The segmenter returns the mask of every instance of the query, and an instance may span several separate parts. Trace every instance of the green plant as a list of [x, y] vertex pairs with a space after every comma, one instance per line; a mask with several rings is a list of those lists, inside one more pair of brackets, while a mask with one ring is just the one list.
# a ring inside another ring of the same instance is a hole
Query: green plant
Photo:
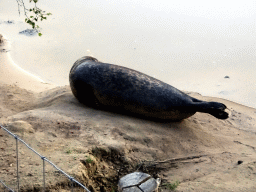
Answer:
[[89, 157], [86, 158], [88, 159], [84, 160], [88, 163], [92, 163], [94, 161]]
[[174, 183], [163, 183], [162, 186], [164, 186], [168, 189], [174, 191], [175, 191], [178, 186], [180, 183], [179, 181], [175, 181]]
[[[53, 15], [51, 13], [47, 13], [38, 7], [37, 8], [37, 4], [39, 0], [29, 0], [29, 3], [33, 2], [34, 3], [34, 7], [29, 9], [27, 9], [23, 0], [16, 0], [18, 5], [18, 11], [20, 15], [20, 8], [23, 8], [24, 15], [26, 16], [25, 21], [27, 23], [37, 32], [39, 36], [42, 36], [42, 33], [40, 32], [41, 28], [37, 25], [35, 24], [39, 21], [42, 21], [47, 19], [47, 16]], [[27, 14], [30, 13], [30, 15]]]
[[110, 192], [111, 191], [112, 192], [116, 192], [117, 191], [117, 187], [115, 186], [111, 186]]
[[66, 152], [67, 154], [71, 154], [72, 153], [71, 149], [67, 149]]

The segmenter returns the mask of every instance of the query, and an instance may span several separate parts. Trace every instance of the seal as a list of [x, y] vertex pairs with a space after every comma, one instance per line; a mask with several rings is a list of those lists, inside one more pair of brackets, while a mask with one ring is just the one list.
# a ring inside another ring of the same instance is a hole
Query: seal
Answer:
[[96, 58], [87, 56], [79, 59], [75, 62], [70, 71], [69, 78], [71, 90], [78, 101], [90, 107], [121, 113], [130, 114], [151, 119], [178, 121], [189, 117], [198, 112], [208, 113], [219, 119], [228, 119], [228, 113], [224, 111], [227, 108], [224, 104], [216, 102], [208, 102], [199, 100], [188, 95], [168, 84], [142, 73], [122, 66], [99, 62]]

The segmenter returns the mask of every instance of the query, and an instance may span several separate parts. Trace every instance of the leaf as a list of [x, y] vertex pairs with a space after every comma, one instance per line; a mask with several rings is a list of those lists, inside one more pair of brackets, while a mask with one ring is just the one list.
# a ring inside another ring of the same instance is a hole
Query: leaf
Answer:
[[42, 33], [38, 33], [39, 36], [42, 36]]
[[31, 22], [32, 27], [34, 30], [35, 26], [35, 22]]

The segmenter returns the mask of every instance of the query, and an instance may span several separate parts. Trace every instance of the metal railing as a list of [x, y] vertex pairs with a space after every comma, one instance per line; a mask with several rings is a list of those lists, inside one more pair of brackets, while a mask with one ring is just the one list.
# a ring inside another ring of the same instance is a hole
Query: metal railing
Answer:
[[[43, 191], [47, 190], [46, 189], [45, 182], [45, 161], [52, 165], [52, 166], [68, 178], [71, 182], [71, 191], [73, 192], [73, 184], [74, 182], [78, 184], [81, 187], [88, 192], [90, 192], [85, 186], [69, 175], [59, 168], [49, 160], [45, 157], [41, 155], [31, 147], [24, 141], [7, 129], [4, 126], [0, 125], [0, 129], [4, 130], [5, 131], [9, 134], [15, 138], [16, 142], [16, 154], [17, 172], [17, 191], [19, 192], [20, 190], [19, 173], [19, 169], [18, 146], [18, 141], [19, 141], [25, 145], [25, 146], [36, 154], [42, 159], [43, 163]], [[4, 187], [8, 190], [12, 192], [16, 192], [10, 188], [0, 179], [0, 183], [2, 183]]]

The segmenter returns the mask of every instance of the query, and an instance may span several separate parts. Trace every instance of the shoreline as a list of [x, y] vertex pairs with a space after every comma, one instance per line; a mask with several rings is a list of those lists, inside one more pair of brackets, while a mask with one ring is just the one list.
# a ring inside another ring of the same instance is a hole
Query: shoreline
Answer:
[[[4, 45], [0, 46], [0, 70], [2, 74], [0, 78], [0, 105], [1, 123], [28, 143], [31, 147], [51, 160], [57, 166], [75, 178], [86, 186], [90, 186], [94, 191], [100, 191], [104, 185], [104, 191], [110, 191], [118, 184], [113, 179], [134, 172], [135, 165], [144, 162], [165, 162], [164, 166], [160, 164], [156, 169], [151, 169], [150, 175], [158, 174], [160, 179], [165, 182], [181, 181], [176, 192], [188, 191], [192, 188], [196, 191], [234, 191], [238, 190], [255, 192], [256, 175], [251, 172], [256, 170], [255, 158], [256, 134], [256, 109], [247, 107], [231, 101], [219, 98], [204, 96], [194, 92], [186, 92], [191, 96], [201, 100], [222, 102], [230, 109], [230, 119], [220, 120], [206, 113], [198, 113], [180, 122], [174, 122], [162, 123], [95, 109], [81, 105], [73, 95], [69, 86], [62, 86], [58, 87], [52, 84], [41, 83], [40, 79], [21, 70], [12, 60], [7, 50], [8, 42]], [[20, 169], [23, 181], [20, 186], [27, 192], [42, 184], [37, 179], [43, 175], [38, 170], [38, 157], [28, 153], [26, 148], [20, 147], [19, 161], [22, 162]], [[15, 142], [1, 133], [0, 142], [4, 144], [1, 148], [2, 160], [0, 164], [3, 181], [10, 186], [15, 186], [13, 178], [17, 170], [15, 166], [11, 166], [16, 160], [10, 152], [15, 148]], [[47, 169], [48, 180], [53, 182], [46, 182], [47, 189], [51, 191], [69, 190], [70, 186], [66, 179], [56, 181], [56, 169]], [[89, 158], [93, 159], [93, 164], [82, 164]], [[123, 173], [119, 173], [124, 163], [127, 167]], [[0, 192], [3, 188], [0, 183]], [[171, 156], [175, 161], [170, 161]], [[159, 186], [164, 190], [164, 185]], [[2, 51], [4, 48], [7, 52]]]
[[[59, 85], [57, 85], [53, 83], [48, 83], [43, 80], [39, 77], [25, 70], [15, 63], [12, 58], [10, 53], [11, 49], [11, 45], [7, 38], [2, 34], [3, 39], [4, 43], [0, 43], [0, 61], [2, 64], [0, 67], [0, 72], [2, 72], [2, 74], [0, 78], [0, 83], [8, 84], [11, 85], [15, 85], [19, 87], [30, 91], [37, 92], [41, 92], [50, 89], [58, 87], [62, 87]], [[233, 103], [237, 103], [239, 105], [253, 109], [255, 109], [255, 107], [244, 104], [241, 102], [224, 97], [220, 97], [212, 95], [207, 95], [199, 93], [197, 94], [199, 94], [206, 97], [220, 99], [224, 99], [228, 101]], [[183, 92], [188, 93], [198, 93], [193, 91], [182, 90]]]
[[[120, 4], [113, 6], [106, 2], [85, 4], [66, 2], [61, 4], [57, 2], [47, 1], [39, 5], [53, 14], [48, 20], [39, 24], [43, 30], [43, 37], [29, 36], [18, 33], [30, 27], [24, 22], [24, 17], [19, 17], [17, 10], [12, 8], [18, 3], [4, 0], [2, 4], [5, 8], [0, 15], [0, 30], [7, 38], [11, 46], [10, 58], [23, 69], [39, 77], [48, 83], [60, 86], [69, 84], [68, 75], [72, 64], [78, 59], [87, 55], [92, 55], [100, 61], [119, 65], [136, 70], [158, 79], [182, 91], [196, 92], [202, 95], [227, 99], [248, 106], [256, 108], [256, 73], [254, 69], [256, 58], [254, 51], [255, 36], [250, 29], [255, 25], [254, 17], [242, 17], [237, 20], [231, 18], [226, 20], [215, 18], [204, 23], [201, 19], [174, 13], [175, 7], [169, 6], [168, 14], [164, 15], [157, 10], [144, 7], [147, 12], [143, 12], [144, 17], [140, 17], [142, 13], [140, 4], [127, 3], [127, 8]], [[132, 12], [135, 17], [126, 17]], [[229, 11], [233, 4], [227, 5]], [[114, 13], [113, 9], [122, 10]], [[145, 6], [149, 3], [141, 3]], [[212, 10], [213, 15], [217, 12]], [[184, 3], [184, 7], [189, 5]], [[8, 20], [13, 21], [8, 24]], [[134, 11], [133, 6], [137, 7]], [[166, 2], [167, 6], [171, 4]]]
[[35, 92], [39, 92], [47, 90], [52, 88], [59, 87], [56, 85], [44, 82], [42, 79], [28, 72], [23, 69], [13, 61], [10, 54], [11, 48], [11, 46], [7, 39], [2, 35], [2, 42], [0, 45], [0, 62], [1, 64], [0, 69], [1, 75], [0, 79], [0, 83], [11, 85], [15, 85], [21, 88], [31, 91]]

